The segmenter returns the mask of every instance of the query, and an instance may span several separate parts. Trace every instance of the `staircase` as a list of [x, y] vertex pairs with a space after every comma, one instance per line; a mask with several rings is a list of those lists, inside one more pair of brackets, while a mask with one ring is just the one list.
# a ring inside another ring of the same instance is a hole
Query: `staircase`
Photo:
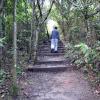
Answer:
[[37, 60], [35, 64], [35, 65], [30, 64], [28, 67], [28, 70], [31, 71], [61, 71], [66, 70], [71, 68], [71, 65], [70, 67], [64, 56], [65, 52], [65, 48], [63, 43], [61, 42], [63, 41], [59, 41], [58, 48], [58, 53], [51, 53], [50, 45], [50, 41], [44, 41], [46, 42], [41, 41], [40, 43], [39, 41], [37, 56]]

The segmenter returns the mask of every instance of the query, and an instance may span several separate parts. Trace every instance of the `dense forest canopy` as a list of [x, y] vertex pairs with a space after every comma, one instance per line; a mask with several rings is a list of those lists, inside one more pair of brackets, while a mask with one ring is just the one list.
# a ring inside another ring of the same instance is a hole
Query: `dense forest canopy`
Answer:
[[96, 75], [97, 80], [96, 81], [99, 85], [100, 79], [100, 0], [0, 0], [0, 84], [1, 86], [9, 73], [10, 77], [11, 82], [12, 82], [11, 86], [11, 90], [13, 94], [13, 95], [17, 94], [17, 77], [25, 67], [26, 63], [35, 62], [37, 58], [37, 49], [39, 41], [44, 40], [50, 39], [50, 30], [53, 26], [57, 25], [61, 36], [61, 39], [66, 42], [65, 43], [67, 48], [66, 49], [66, 57], [73, 59], [72, 62], [73, 63], [86, 69], [89, 70], [91, 69]]

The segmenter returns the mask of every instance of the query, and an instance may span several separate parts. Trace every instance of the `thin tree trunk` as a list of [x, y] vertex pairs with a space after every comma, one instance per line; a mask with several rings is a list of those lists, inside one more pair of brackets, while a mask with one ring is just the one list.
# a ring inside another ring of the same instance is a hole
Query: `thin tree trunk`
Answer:
[[[13, 46], [14, 50], [13, 61], [13, 66], [11, 70], [12, 80], [11, 78], [12, 82], [11, 91], [10, 91], [12, 95], [13, 96], [16, 96], [18, 91], [17, 90], [17, 76], [16, 72], [17, 62], [17, 28], [16, 15], [16, 10], [17, 0], [14, 0], [14, 5], [13, 3], [14, 7], [13, 10], [14, 8], [13, 17], [13, 26], [14, 24], [13, 29], [13, 33], [14, 31], [13, 36]], [[12, 97], [12, 98], [13, 98], [13, 97]]]
[[32, 14], [32, 18], [31, 27], [31, 31], [30, 44], [30, 51], [29, 60], [32, 60], [34, 64], [34, 57], [35, 59], [34, 55], [35, 49], [34, 51], [35, 41], [35, 30], [36, 26], [35, 28], [36, 21], [35, 16], [35, 0], [33, 0], [32, 5], [32, 10], [33, 8]]
[[14, 33], [13, 37], [14, 41], [13, 39], [14, 52], [14, 57], [13, 55], [14, 61], [14, 65], [13, 69], [14, 75], [14, 81], [16, 84], [16, 74], [17, 60], [17, 29], [16, 16], [16, 10], [17, 0], [14, 0]]
[[92, 21], [93, 20], [89, 19], [87, 21], [88, 26], [87, 37], [87, 43], [91, 48], [93, 46], [96, 40], [96, 38], [94, 30], [92, 23]]
[[39, 29], [37, 29], [35, 33], [34, 46], [34, 59], [33, 57], [34, 63], [37, 59], [37, 51], [38, 41], [38, 37]]
[[[29, 31], [29, 26], [28, 13], [28, 9], [27, 11], [28, 7], [28, 1], [26, 0], [24, 0], [25, 8], [26, 20], [27, 20], [26, 24], [27, 22], [26, 26], [26, 30]], [[29, 41], [27, 44], [26, 51], [27, 49], [27, 55], [29, 52]]]

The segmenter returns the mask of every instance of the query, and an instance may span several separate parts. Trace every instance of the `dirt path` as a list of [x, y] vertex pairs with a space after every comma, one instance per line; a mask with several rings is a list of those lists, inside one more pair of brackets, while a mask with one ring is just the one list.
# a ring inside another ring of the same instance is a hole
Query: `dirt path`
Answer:
[[[84, 75], [78, 71], [74, 70], [73, 69], [68, 60], [67, 62], [66, 59], [64, 57], [64, 47], [62, 43], [60, 42], [59, 44], [58, 53], [50, 53], [50, 44], [48, 41], [47, 43], [43, 43], [38, 46], [40, 46], [38, 50], [38, 57], [36, 65], [33, 66], [32, 63], [30, 67], [28, 66], [30, 70], [29, 71], [24, 73], [22, 77], [21, 77], [19, 81], [19, 85], [21, 88], [21, 92], [18, 100], [100, 100], [100, 98], [94, 95], [91, 88], [90, 87], [87, 81], [86, 79], [85, 81]], [[30, 72], [31, 71], [33, 72]]]
[[100, 98], [94, 95], [89, 85], [88, 86], [88, 82], [84, 79], [83, 73], [82, 75], [80, 72], [76, 71], [66, 71], [68, 72], [64, 71], [66, 72], [37, 72], [39, 73], [35, 72], [31, 73], [29, 72], [25, 73], [21, 79], [20, 78], [21, 93], [20, 100], [100, 100]]

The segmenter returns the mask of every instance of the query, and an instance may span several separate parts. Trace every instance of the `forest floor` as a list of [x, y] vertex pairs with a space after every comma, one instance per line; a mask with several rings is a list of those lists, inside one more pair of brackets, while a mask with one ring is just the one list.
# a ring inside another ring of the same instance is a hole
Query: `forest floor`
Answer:
[[64, 52], [64, 48], [62, 45], [62, 43], [60, 43], [58, 49], [58, 53], [50, 53], [50, 44], [48, 43], [43, 43], [45, 44], [40, 44], [38, 58], [37, 65], [32, 65], [30, 70], [23, 73], [23, 74], [19, 79], [19, 85], [21, 89], [20, 95], [18, 100], [100, 100], [100, 97], [95, 95], [95, 94], [91, 88], [88, 81], [87, 80], [82, 72], [79, 71], [74, 69], [71, 63], [67, 60], [65, 64], [65, 59], [63, 54]]

